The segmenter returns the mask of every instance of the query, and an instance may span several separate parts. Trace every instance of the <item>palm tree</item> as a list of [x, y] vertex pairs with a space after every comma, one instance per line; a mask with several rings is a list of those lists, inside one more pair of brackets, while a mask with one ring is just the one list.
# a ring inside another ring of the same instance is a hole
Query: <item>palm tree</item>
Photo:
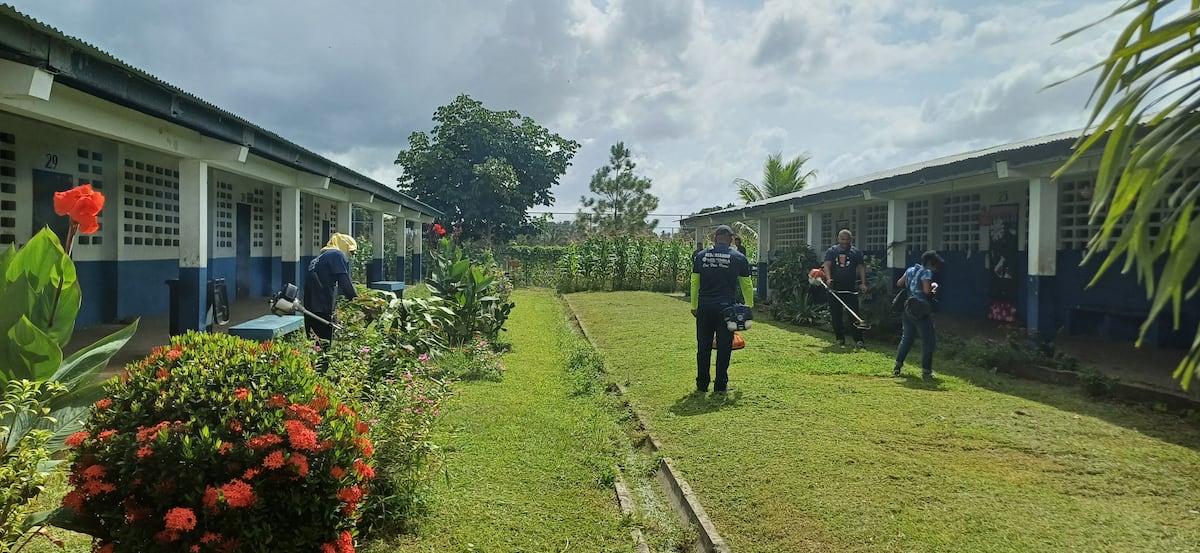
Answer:
[[762, 184], [756, 184], [742, 178], [736, 178], [733, 182], [737, 188], [739, 196], [747, 203], [751, 203], [765, 199], [802, 190], [807, 183], [816, 176], [816, 170], [811, 170], [802, 174], [803, 165], [811, 159], [807, 156], [802, 154], [797, 156], [785, 164], [781, 152], [769, 155], [764, 165], [763, 178]]
[[[1200, 162], [1200, 80], [1195, 77], [1200, 64], [1200, 1], [1192, 0], [1186, 9], [1173, 0], [1128, 0], [1104, 19], [1063, 36], [1060, 41], [1102, 22], [1118, 17], [1133, 16], [1116, 41], [1109, 57], [1088, 70], [1101, 70], [1089, 101], [1094, 104], [1087, 132], [1081, 137], [1071, 158], [1055, 173], [1056, 178], [1093, 148], [1104, 148], [1090, 207], [1093, 220], [1101, 221], [1101, 230], [1088, 243], [1087, 257], [1104, 255], [1095, 280], [1124, 257], [1124, 270], [1135, 270], [1151, 301], [1150, 313], [1142, 328], [1143, 337], [1152, 322], [1168, 304], [1174, 308], [1176, 329], [1180, 323], [1182, 300], [1196, 298], [1200, 283], [1186, 284], [1200, 256], [1200, 219], [1195, 211], [1200, 189], [1200, 172], [1190, 169]], [[1200, 361], [1200, 329], [1174, 376], [1186, 391]], [[1168, 208], [1160, 222], [1155, 213], [1162, 204]]]

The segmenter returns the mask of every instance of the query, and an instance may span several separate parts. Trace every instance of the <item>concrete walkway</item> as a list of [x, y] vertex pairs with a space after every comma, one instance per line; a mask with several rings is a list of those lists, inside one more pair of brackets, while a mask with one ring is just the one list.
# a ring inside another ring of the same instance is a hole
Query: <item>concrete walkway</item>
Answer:
[[[128, 363], [146, 357], [155, 347], [170, 343], [169, 318], [166, 314], [140, 318], [136, 334], [111, 360], [105, 372], [115, 374]], [[242, 300], [230, 303], [230, 324], [213, 326], [213, 332], [226, 333], [228, 328], [263, 315], [270, 314], [267, 297]], [[119, 324], [101, 324], [76, 330], [64, 351], [64, 357], [126, 326]]]
[[[1080, 366], [1092, 366], [1107, 376], [1119, 381], [1198, 400], [1200, 400], [1200, 383], [1194, 382], [1186, 392], [1172, 375], [1187, 351], [1180, 349], [1164, 349], [1149, 347], [1136, 348], [1132, 342], [1114, 341], [1092, 336], [1061, 336], [1056, 341], [1056, 348], [1063, 353], [1079, 361]], [[1011, 325], [983, 319], [960, 317], [947, 314], [938, 314], [936, 320], [938, 332], [950, 334], [962, 339], [988, 338], [1004, 342], [1013, 329]]]

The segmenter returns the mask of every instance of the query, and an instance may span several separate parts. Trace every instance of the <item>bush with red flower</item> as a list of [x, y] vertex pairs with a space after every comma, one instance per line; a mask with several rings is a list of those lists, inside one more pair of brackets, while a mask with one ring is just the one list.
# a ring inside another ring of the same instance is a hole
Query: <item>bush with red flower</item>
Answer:
[[97, 549], [116, 552], [307, 551], [354, 552], [355, 527], [372, 472], [374, 447], [367, 435], [369, 427], [359, 419], [357, 404], [341, 399], [335, 387], [313, 370], [307, 355], [282, 344], [261, 344], [226, 335], [188, 333], [130, 366], [120, 380], [107, 385], [108, 398], [97, 403], [85, 428], [68, 440], [74, 451], [69, 481], [73, 487], [52, 519], [57, 525], [95, 536]]

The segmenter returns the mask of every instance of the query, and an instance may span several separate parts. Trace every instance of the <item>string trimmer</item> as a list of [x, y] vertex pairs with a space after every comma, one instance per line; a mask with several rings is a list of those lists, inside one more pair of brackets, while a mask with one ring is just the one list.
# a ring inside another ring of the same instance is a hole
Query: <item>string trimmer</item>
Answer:
[[[825, 274], [822, 268], [814, 268], [809, 273], [809, 278], [810, 284], [820, 284], [831, 296], [839, 302], [842, 306], [855, 320], [854, 326], [861, 330], [870, 330], [871, 325], [864, 320], [842, 300], [837, 291], [830, 289], [824, 278]], [[845, 292], [855, 294], [857, 292]]]

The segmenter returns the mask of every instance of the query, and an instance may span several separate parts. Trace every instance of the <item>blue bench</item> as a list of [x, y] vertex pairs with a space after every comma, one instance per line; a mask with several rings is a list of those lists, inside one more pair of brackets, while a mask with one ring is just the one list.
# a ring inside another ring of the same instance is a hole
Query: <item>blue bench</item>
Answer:
[[[1148, 315], [1148, 308], [1133, 308], [1117, 306], [1090, 304], [1079, 304], [1069, 307], [1067, 327], [1071, 333], [1093, 335], [1112, 340], [1135, 341], [1140, 333], [1140, 327]], [[1160, 347], [1162, 343], [1162, 331], [1160, 321], [1156, 319], [1150, 326], [1144, 340], [1146, 344], [1152, 347]]]
[[282, 316], [272, 315], [265, 315], [228, 328], [228, 334], [256, 341], [266, 341], [274, 339], [294, 331], [301, 330], [304, 326], [304, 317], [300, 315], [286, 315]]
[[404, 281], [376, 281], [368, 284], [368, 288], [376, 290], [387, 291], [395, 293], [397, 297], [401, 297], [406, 286]]

